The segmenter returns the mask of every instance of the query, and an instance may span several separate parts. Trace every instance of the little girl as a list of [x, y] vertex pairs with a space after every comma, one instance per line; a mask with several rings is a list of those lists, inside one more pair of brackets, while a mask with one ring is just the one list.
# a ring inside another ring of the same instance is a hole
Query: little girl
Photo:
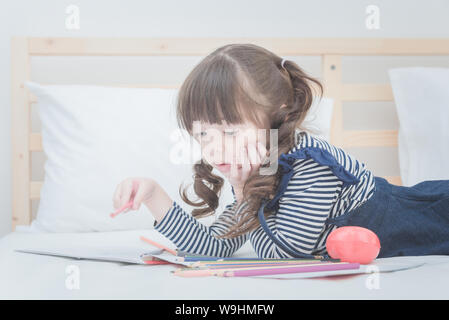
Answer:
[[[312, 136], [302, 125], [314, 98], [311, 83], [318, 86], [322, 98], [323, 88], [317, 80], [309, 76], [294, 62], [286, 60], [263, 48], [252, 44], [230, 44], [217, 49], [194, 68], [180, 88], [177, 104], [177, 116], [180, 127], [185, 128], [201, 145], [202, 159], [194, 165], [194, 191], [201, 201], [195, 202], [188, 199], [185, 189], [180, 196], [185, 202], [196, 207], [190, 215], [168, 196], [156, 181], [146, 178], [128, 178], [119, 185], [114, 196], [114, 207], [120, 207], [132, 198], [132, 181], [139, 183], [134, 198], [134, 210], [144, 203], [155, 217], [155, 229], [169, 239], [181, 250], [196, 254], [224, 257], [233, 255], [248, 239], [260, 258], [329, 258], [326, 248], [326, 240], [330, 232], [341, 226], [359, 226], [370, 229], [379, 237], [381, 248], [378, 258], [409, 255], [428, 255], [449, 254], [449, 180], [424, 181], [411, 187], [393, 185], [383, 178], [374, 176], [365, 165], [343, 150], [322, 139]], [[234, 199], [210, 227], [198, 222], [197, 218], [215, 214], [224, 180], [212, 172], [218, 169], [231, 183]], [[247, 130], [267, 132], [239, 146], [235, 156], [233, 147], [236, 139]], [[272, 167], [273, 161], [279, 165], [271, 174], [261, 174]], [[217, 131], [224, 140], [218, 143], [211, 139]]]

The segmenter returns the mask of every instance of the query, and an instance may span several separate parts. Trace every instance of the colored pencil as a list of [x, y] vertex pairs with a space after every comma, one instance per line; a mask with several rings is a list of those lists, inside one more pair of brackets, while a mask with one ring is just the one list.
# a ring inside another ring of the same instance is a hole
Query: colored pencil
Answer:
[[340, 260], [336, 261], [319, 260], [313, 259], [253, 259], [255, 260], [249, 259], [244, 259], [240, 260], [237, 259], [233, 260], [228, 260], [206, 261], [197, 261], [191, 264], [190, 267], [204, 266], [205, 265], [210, 266], [217, 265], [240, 264], [244, 263], [246, 264], [255, 263], [253, 264], [260, 263], [300, 263], [323, 262], [340, 262]]
[[[225, 268], [226, 269], [236, 269], [234, 270], [243, 269], [266, 268], [275, 267], [279, 267], [284, 266], [282, 267], [299, 266], [303, 266], [306, 264], [284, 264], [276, 265], [270, 264], [266, 265], [264, 264], [262, 265], [239, 265], [227, 267], [228, 266], [206, 267], [190, 268], [186, 267], [186, 271], [193, 270], [220, 270]], [[306, 265], [311, 265], [309, 264], [308, 264]]]
[[360, 263], [344, 263], [342, 264], [324, 264], [312, 266], [289, 267], [281, 268], [268, 268], [264, 269], [242, 270], [232, 270], [223, 272], [218, 274], [218, 275], [226, 277], [236, 277], [268, 275], [284, 274], [291, 273], [297, 273], [331, 271], [343, 270], [360, 269]]
[[172, 273], [179, 276], [184, 277], [200, 277], [217, 275], [217, 276], [222, 274], [224, 272], [220, 270], [212, 270], [206, 269], [204, 270], [187, 270], [182, 272], [172, 271], [170, 272]]
[[165, 246], [154, 241], [143, 236], [140, 236], [140, 239], [150, 244], [166, 251], [174, 255], [176, 255], [176, 250], [171, 249]]
[[133, 200], [130, 201], [126, 204], [120, 208], [118, 209], [114, 212], [110, 214], [110, 217], [113, 218], [125, 210], [133, 206]]
[[177, 256], [182, 257], [190, 256], [191, 257], [203, 257], [210, 258], [211, 256], [202, 255], [198, 254], [191, 253], [184, 251], [180, 250], [176, 250], [177, 254]]
[[215, 268], [234, 267], [238, 267], [245, 266], [249, 267], [253, 266], [257, 267], [262, 266], [269, 266], [290, 265], [302, 265], [318, 263], [322, 264], [327, 263], [332, 263], [330, 262], [325, 261], [309, 262], [296, 262], [290, 261], [292, 262], [276, 262], [268, 263], [270, 262], [264, 263], [265, 262], [247, 263], [234, 263], [212, 264], [194, 263], [191, 265], [186, 267], [191, 268]]
[[166, 261], [160, 260], [148, 260], [143, 262], [146, 264], [151, 265], [158, 265], [173, 264], [171, 263]]
[[283, 261], [287, 260], [304, 261], [323, 261], [340, 262], [340, 260], [338, 259], [300, 259], [291, 258], [279, 259], [271, 259], [249, 258], [243, 258], [221, 257], [209, 257], [203, 256], [205, 257], [191, 256], [186, 256], [182, 257], [179, 257], [180, 261], [187, 262], [208, 261], [250, 261], [259, 260], [257, 261], [264, 260], [271, 260], [275, 261], [278, 260]]
[[132, 207], [134, 203], [134, 198], [135, 194], [137, 191], [138, 187], [138, 183], [135, 181], [133, 181], [132, 185], [132, 189], [130, 197], [130, 201], [118, 209], [114, 212], [110, 214], [110, 217], [113, 218], [124, 211], [125, 210]]
[[[189, 272], [186, 274], [190, 274], [193, 273], [189, 271], [197, 271], [201, 274], [202, 273], [198, 271], [206, 270], [213, 270], [209, 268], [204, 269], [196, 268], [185, 267], [183, 268], [179, 268], [172, 273], [180, 274], [185, 272]], [[227, 266], [223, 266], [220, 268], [212, 269], [215, 271], [227, 271], [237, 269], [243, 269], [239, 267], [241, 266], [232, 266], [226, 267]], [[248, 266], [242, 265], [243, 268], [246, 269], [250, 270], [254, 269], [273, 268], [273, 266]], [[316, 265], [321, 263], [315, 263], [311, 262], [306, 265]], [[274, 266], [274, 268], [286, 267], [284, 266], [286, 265], [281, 265], [277, 266]], [[293, 265], [289, 265], [289, 267], [293, 266], [297, 266], [299, 265], [291, 264]]]
[[214, 275], [223, 276], [245, 276], [240, 271], [260, 271], [260, 274], [254, 274], [257, 275], [262, 275], [266, 270], [269, 274], [290, 273], [307, 272], [326, 271], [348, 269], [356, 269], [360, 267], [358, 263], [353, 264], [344, 262], [339, 263], [331, 263], [327, 264], [320, 263], [304, 265], [278, 266], [238, 268], [209, 269], [193, 269], [183, 268], [175, 271], [171, 271], [173, 274], [184, 277], [198, 277]]

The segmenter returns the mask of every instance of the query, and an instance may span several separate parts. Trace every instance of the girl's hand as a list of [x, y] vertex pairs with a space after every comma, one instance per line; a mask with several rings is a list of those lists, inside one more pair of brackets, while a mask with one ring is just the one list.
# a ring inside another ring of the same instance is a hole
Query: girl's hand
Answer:
[[154, 192], [155, 186], [158, 184], [153, 179], [147, 178], [140, 178], [127, 178], [117, 185], [116, 189], [113, 196], [113, 205], [115, 209], [122, 207], [130, 201], [133, 200], [133, 206], [125, 210], [124, 212], [131, 210], [138, 210], [142, 203], [148, 202], [151, 198]]
[[235, 162], [231, 164], [231, 167], [229, 177], [229, 181], [233, 188], [236, 193], [241, 193], [244, 185], [249, 176], [259, 168], [261, 164], [265, 162], [265, 158], [267, 155], [267, 151], [265, 147], [262, 143], [258, 142], [256, 145], [250, 144], [246, 147], [241, 150], [240, 157], [240, 164]]

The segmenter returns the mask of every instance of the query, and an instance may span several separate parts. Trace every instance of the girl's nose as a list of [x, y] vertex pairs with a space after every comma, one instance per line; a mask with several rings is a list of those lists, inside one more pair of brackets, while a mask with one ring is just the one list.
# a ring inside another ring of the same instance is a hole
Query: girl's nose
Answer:
[[225, 160], [223, 156], [223, 152], [218, 148], [212, 148], [207, 156], [210, 158], [210, 162], [217, 164], [225, 162]]
[[216, 164], [225, 163], [229, 164], [237, 160], [235, 154], [234, 156], [232, 150], [226, 150], [219, 148], [213, 148], [210, 152], [211, 161]]

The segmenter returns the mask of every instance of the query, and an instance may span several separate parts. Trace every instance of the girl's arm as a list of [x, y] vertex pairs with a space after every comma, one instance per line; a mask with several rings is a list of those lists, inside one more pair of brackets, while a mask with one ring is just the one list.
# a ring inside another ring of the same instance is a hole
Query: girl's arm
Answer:
[[154, 192], [151, 198], [145, 204], [154, 216], [157, 223], [154, 228], [174, 243], [179, 250], [186, 251], [191, 253], [219, 257], [226, 257], [230, 256], [236, 251], [248, 240], [249, 234], [242, 235], [231, 239], [219, 239], [214, 237], [225, 233], [232, 224], [231, 218], [236, 214], [235, 210], [238, 204], [236, 196], [234, 194], [234, 202], [226, 206], [223, 212], [211, 226], [207, 226], [201, 223], [191, 215], [184, 211], [176, 201], [172, 200], [161, 186], [156, 184]]

